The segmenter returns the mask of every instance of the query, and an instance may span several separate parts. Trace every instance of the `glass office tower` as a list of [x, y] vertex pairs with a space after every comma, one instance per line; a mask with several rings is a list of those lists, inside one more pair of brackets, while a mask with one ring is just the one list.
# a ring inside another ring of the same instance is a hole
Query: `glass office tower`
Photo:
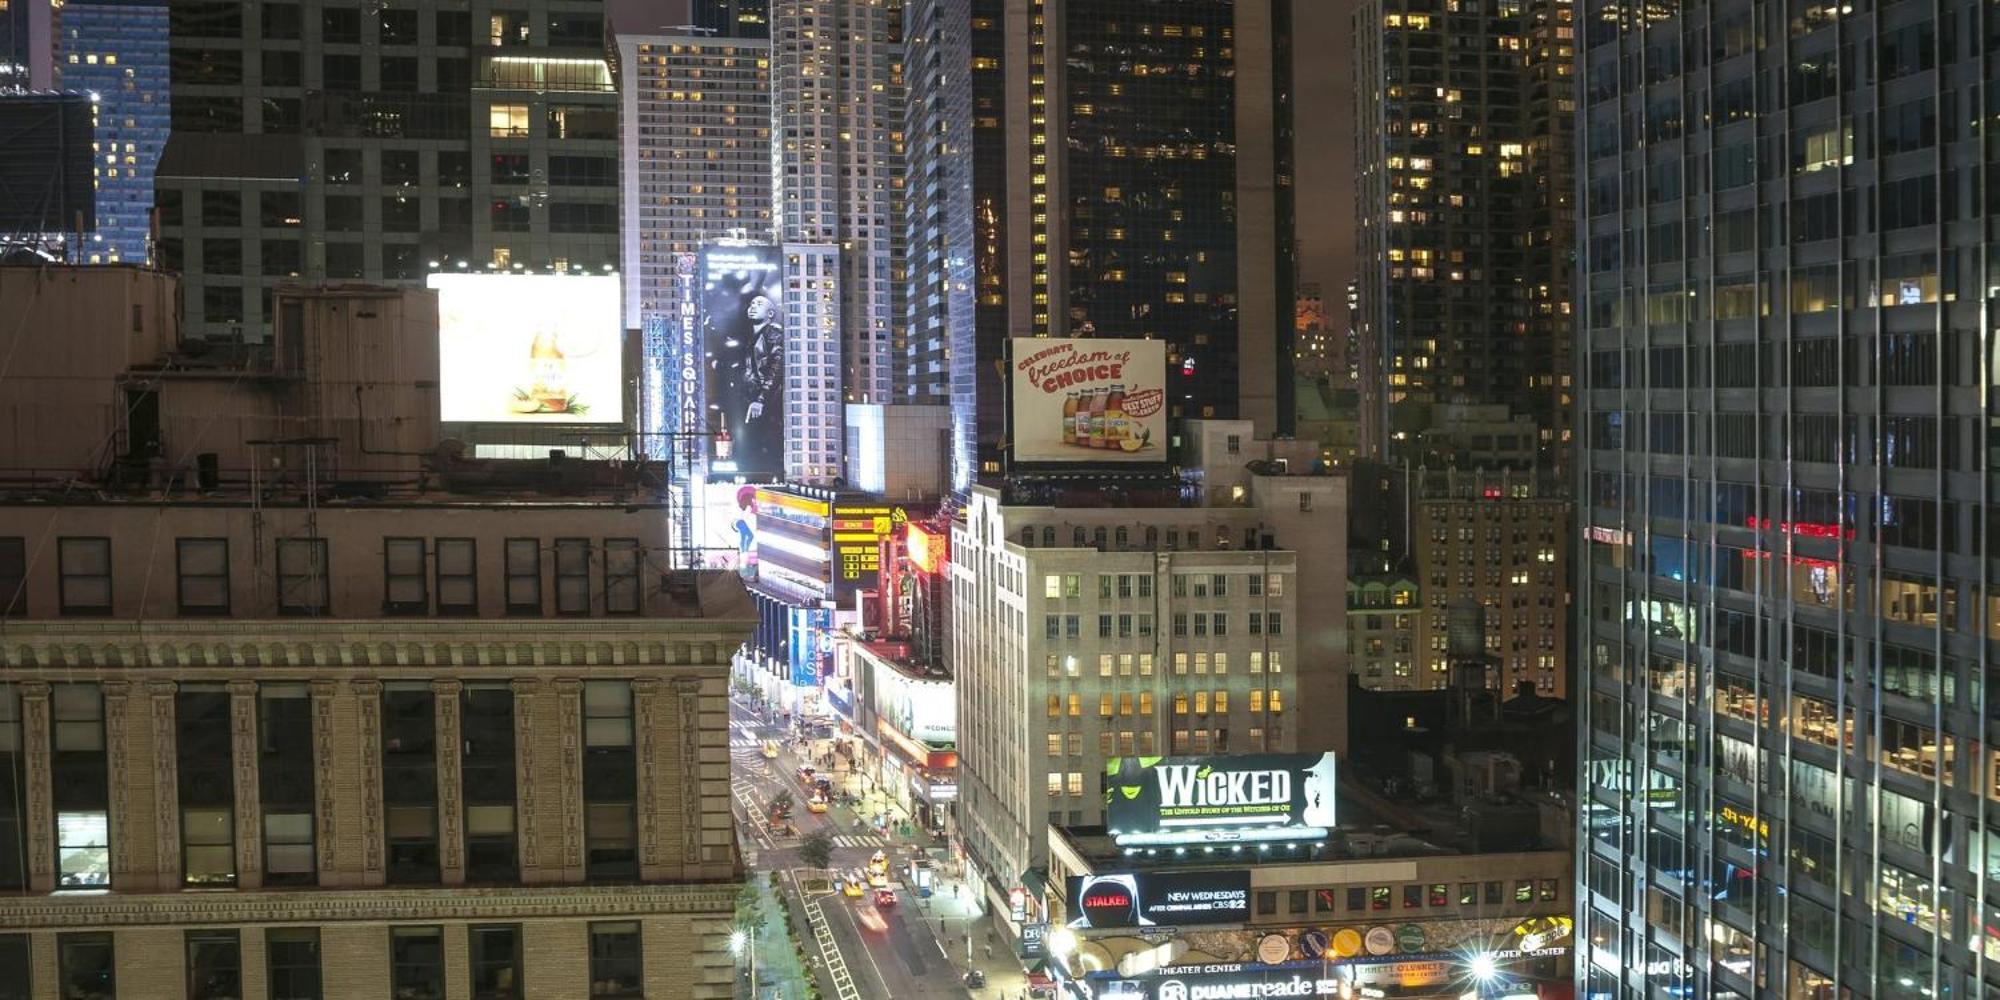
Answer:
[[1581, 712], [1579, 971], [1586, 996], [1983, 997], [2000, 993], [2000, 901], [1993, 803], [2000, 767], [1989, 733], [1996, 717], [1991, 482], [1984, 469], [1991, 430], [1992, 168], [1984, 134], [2000, 21], [1985, 4], [1864, 1], [1631, 5], [1594, 0], [1584, 13], [1580, 281], [1582, 565], [1578, 582]]
[[95, 132], [96, 226], [79, 259], [94, 263], [146, 263], [150, 262], [154, 172], [168, 136], [170, 117], [168, 10], [165, 3], [124, 0], [72, 0], [65, 6], [61, 28], [62, 81], [66, 90], [93, 95]]

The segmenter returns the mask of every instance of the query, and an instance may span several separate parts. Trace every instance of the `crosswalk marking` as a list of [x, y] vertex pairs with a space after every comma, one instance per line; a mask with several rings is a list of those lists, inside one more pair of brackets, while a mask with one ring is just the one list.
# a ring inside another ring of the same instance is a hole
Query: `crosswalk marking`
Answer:
[[887, 840], [879, 836], [859, 835], [838, 835], [833, 838], [834, 845], [841, 847], [877, 847], [886, 846]]

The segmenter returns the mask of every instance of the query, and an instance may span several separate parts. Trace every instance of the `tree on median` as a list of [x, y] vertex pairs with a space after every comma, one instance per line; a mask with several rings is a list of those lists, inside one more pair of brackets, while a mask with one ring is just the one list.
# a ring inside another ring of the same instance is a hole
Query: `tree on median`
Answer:
[[800, 844], [799, 851], [800, 857], [810, 868], [824, 869], [829, 867], [833, 849], [832, 836], [822, 827], [807, 835]]

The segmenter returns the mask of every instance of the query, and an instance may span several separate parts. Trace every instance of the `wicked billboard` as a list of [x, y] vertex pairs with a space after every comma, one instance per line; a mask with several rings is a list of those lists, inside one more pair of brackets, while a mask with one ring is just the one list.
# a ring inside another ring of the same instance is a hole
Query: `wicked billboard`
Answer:
[[1123, 757], [1107, 763], [1107, 826], [1119, 845], [1208, 841], [1322, 839], [1335, 823], [1335, 760], [1331, 754], [1258, 754], [1188, 757]]

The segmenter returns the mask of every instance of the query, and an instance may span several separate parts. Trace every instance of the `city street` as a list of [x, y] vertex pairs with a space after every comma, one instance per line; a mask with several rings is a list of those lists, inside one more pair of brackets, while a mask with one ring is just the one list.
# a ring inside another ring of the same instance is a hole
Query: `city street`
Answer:
[[[989, 948], [996, 941], [967, 888], [940, 871], [931, 899], [919, 898], [909, 879], [909, 861], [923, 855], [919, 838], [883, 832], [840, 803], [817, 815], [805, 809], [810, 791], [797, 775], [803, 761], [778, 721], [765, 716], [740, 694], [731, 701], [732, 787], [747, 866], [758, 879], [775, 870], [810, 960], [815, 964], [822, 995], [830, 1000], [919, 1000], [925, 998], [1016, 1000], [1027, 992], [1020, 965], [1005, 948]], [[889, 884], [897, 897], [893, 906], [878, 907], [871, 888], [858, 897], [843, 896], [819, 871], [805, 869], [798, 853], [802, 839], [823, 828], [833, 835], [832, 870], [837, 873], [863, 868], [878, 849], [890, 858]], [[768, 820], [770, 801], [785, 790], [794, 798], [789, 830], [773, 831]], [[801, 984], [776, 982], [765, 976], [757, 1000], [802, 997]], [[961, 984], [967, 967], [977, 967], [988, 977], [985, 987], [969, 990]], [[777, 740], [783, 748], [775, 761], [763, 757], [764, 742]], [[762, 933], [783, 934], [782, 921], [772, 918]]]

